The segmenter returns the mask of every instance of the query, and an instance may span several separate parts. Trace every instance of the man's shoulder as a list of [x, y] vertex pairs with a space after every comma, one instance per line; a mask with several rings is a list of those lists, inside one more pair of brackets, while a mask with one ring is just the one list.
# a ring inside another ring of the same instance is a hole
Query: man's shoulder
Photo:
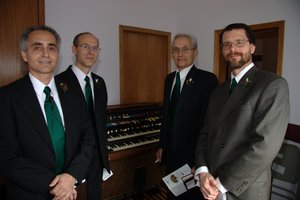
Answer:
[[200, 80], [198, 81], [202, 83], [205, 82], [208, 84], [212, 84], [214, 87], [218, 85], [218, 81], [217, 76], [213, 73], [202, 69], [196, 68], [195, 67], [195, 71], [194, 73], [195, 75], [194, 78]]
[[91, 74], [94, 79], [100, 79], [104, 81], [104, 79], [99, 75], [93, 72]]
[[267, 71], [258, 69], [255, 76], [257, 81], [263, 84], [269, 84], [269, 83], [274, 81], [279, 82], [286, 82], [286, 81], [283, 77], [279, 76], [276, 74], [272, 72]]
[[55, 76], [57, 78], [61, 78], [69, 76], [73, 74], [75, 75], [73, 71], [71, 70], [71, 66], [73, 65], [71, 65], [64, 71], [63, 71]]
[[12, 101], [22, 99], [25, 95], [27, 96], [32, 94], [30, 93], [34, 93], [34, 90], [32, 86], [28, 75], [25, 75], [25, 76], [10, 83], [1, 87], [0, 88], [0, 100], [3, 101]]
[[95, 87], [96, 86], [101, 86], [106, 87], [106, 85], [104, 79], [100, 76], [92, 72], [91, 74], [94, 82]]
[[195, 67], [197, 73], [203, 76], [211, 77], [215, 77], [217, 76], [213, 73], [209, 71], [202, 69], [197, 68]]

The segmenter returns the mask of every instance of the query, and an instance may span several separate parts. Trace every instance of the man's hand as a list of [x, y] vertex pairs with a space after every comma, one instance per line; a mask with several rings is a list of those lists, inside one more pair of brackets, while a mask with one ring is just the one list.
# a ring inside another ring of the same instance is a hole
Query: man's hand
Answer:
[[156, 159], [155, 163], [157, 163], [161, 162], [162, 156], [162, 150], [163, 152], [162, 148], [159, 148], [156, 153]]
[[77, 196], [77, 192], [74, 188], [75, 180], [75, 178], [69, 174], [63, 173], [64, 174], [57, 175], [54, 179], [50, 184], [49, 187], [52, 188], [50, 191], [51, 194], [55, 196], [53, 199], [54, 200], [75, 200]]
[[219, 190], [217, 186], [218, 183], [217, 182], [214, 178], [210, 173], [204, 172], [199, 174], [200, 184], [200, 189], [204, 197], [209, 200], [212, 200], [216, 199], [219, 193]]

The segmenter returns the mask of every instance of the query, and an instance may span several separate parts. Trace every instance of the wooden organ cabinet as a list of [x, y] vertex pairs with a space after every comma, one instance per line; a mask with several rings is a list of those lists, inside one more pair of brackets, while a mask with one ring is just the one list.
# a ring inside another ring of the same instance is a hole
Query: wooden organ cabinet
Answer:
[[162, 105], [158, 104], [132, 104], [134, 105], [114, 106], [109, 106], [107, 116], [107, 132], [109, 155], [111, 169], [114, 174], [107, 181], [103, 182], [102, 190], [104, 199], [108, 199], [132, 193], [139, 192], [156, 185], [160, 183], [161, 179], [164, 175], [164, 168], [158, 164], [155, 164], [155, 154], [158, 148], [158, 144], [162, 117]]

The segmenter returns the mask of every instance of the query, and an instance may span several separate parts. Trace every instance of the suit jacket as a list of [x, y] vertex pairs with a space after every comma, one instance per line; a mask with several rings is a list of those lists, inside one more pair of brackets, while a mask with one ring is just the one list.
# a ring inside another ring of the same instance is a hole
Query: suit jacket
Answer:
[[[103, 78], [93, 73], [92, 72], [92, 76], [94, 88], [94, 99], [95, 119], [97, 132], [96, 134], [99, 146], [98, 153], [99, 154], [104, 168], [110, 173], [110, 168], [108, 158], [107, 141], [106, 132], [107, 134], [106, 127], [106, 121], [107, 99], [107, 92], [106, 85]], [[79, 97], [85, 101], [84, 93], [81, 88], [77, 78], [71, 68], [73, 66], [69, 66], [67, 70], [56, 76], [57, 79], [64, 81], [69, 85], [72, 90], [77, 91]], [[101, 173], [102, 176], [102, 170]]]
[[[40, 200], [53, 199], [49, 193], [49, 185], [56, 175], [55, 172], [55, 153], [45, 119], [28, 74], [26, 76], [0, 89], [0, 151], [1, 173], [6, 179], [7, 199], [38, 199]], [[92, 134], [87, 112], [82, 107], [82, 102], [78, 99], [74, 98], [74, 91], [69, 90], [66, 85], [62, 85], [58, 82], [56, 82], [58, 92], [64, 117], [65, 129], [65, 163], [63, 173], [69, 173], [80, 182], [84, 177], [91, 159], [92, 146], [93, 146]]]
[[228, 94], [230, 82], [229, 80], [217, 88], [211, 95], [209, 107], [207, 113], [205, 126], [201, 133], [196, 153], [196, 167], [203, 166], [208, 166], [210, 173], [219, 178], [223, 186], [228, 190], [227, 195], [227, 199], [256, 199], [265, 200], [269, 199], [271, 183], [271, 165], [282, 144], [285, 134], [288, 122], [289, 114], [289, 98], [288, 85], [286, 80], [271, 73], [262, 71], [253, 67], [244, 75], [231, 95]]
[[163, 121], [161, 133], [160, 144], [163, 149], [163, 163], [165, 163], [167, 173], [171, 172], [187, 163], [192, 167], [194, 164], [194, 154], [200, 129], [202, 127], [210, 93], [217, 86], [218, 82], [216, 76], [212, 73], [198, 69], [194, 65], [187, 75], [184, 83], [177, 103], [172, 130], [167, 130], [170, 122], [170, 117], [168, 114], [170, 99], [173, 81], [175, 76], [175, 72], [168, 75], [165, 80], [164, 97], [164, 102]]

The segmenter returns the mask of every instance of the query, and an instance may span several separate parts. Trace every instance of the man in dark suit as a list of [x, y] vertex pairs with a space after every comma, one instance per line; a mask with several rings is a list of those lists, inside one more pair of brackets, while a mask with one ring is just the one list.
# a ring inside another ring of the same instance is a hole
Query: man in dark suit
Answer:
[[271, 184], [271, 165], [281, 146], [285, 135], [289, 117], [289, 96], [288, 85], [285, 79], [272, 73], [263, 71], [255, 67], [252, 61], [252, 55], [255, 51], [255, 38], [249, 26], [239, 23], [226, 26], [220, 37], [222, 53], [226, 62], [231, 70], [231, 80], [227, 80], [214, 91], [211, 96], [204, 127], [199, 138], [198, 146], [196, 152], [196, 165], [197, 169], [195, 173], [200, 180], [200, 187], [203, 194], [206, 199], [215, 199], [218, 195], [218, 199], [269, 200]]
[[[107, 148], [106, 127], [107, 92], [105, 83], [103, 78], [91, 72], [91, 69], [96, 62], [100, 51], [99, 41], [93, 34], [86, 32], [77, 34], [73, 41], [72, 51], [76, 59], [74, 65], [69, 66], [67, 70], [57, 76], [58, 79], [67, 83], [70, 87], [78, 92], [78, 98], [87, 99], [87, 94], [86, 87], [88, 83], [91, 87], [92, 95], [92, 101], [90, 117], [96, 142], [93, 153], [93, 158], [88, 171], [87, 180], [87, 194], [89, 200], [97, 200], [101, 199], [101, 189], [102, 177], [108, 176], [111, 173], [109, 165]], [[88, 77], [88, 80], [85, 78]]]
[[[8, 200], [25, 199], [37, 200], [64, 199], [72, 200], [76, 198], [75, 184], [80, 183], [85, 177], [86, 172], [91, 159], [92, 148], [94, 143], [91, 127], [87, 113], [83, 106], [84, 102], [80, 99], [76, 98], [76, 92], [69, 89], [66, 83], [55, 80], [53, 76], [58, 60], [60, 42], [60, 38], [56, 31], [49, 27], [45, 26], [33, 26], [26, 29], [23, 33], [20, 42], [21, 56], [28, 66], [29, 73], [22, 78], [0, 89], [0, 150], [1, 174], [6, 178], [6, 194]], [[50, 128], [54, 125], [56, 125], [55, 129]], [[51, 110], [47, 109], [50, 104]]]
[[[174, 37], [172, 44], [172, 57], [177, 69], [176, 71], [168, 75], [165, 80], [164, 97], [164, 102], [163, 123], [161, 131], [160, 144], [160, 148], [157, 152], [157, 160], [165, 164], [167, 174], [187, 164], [192, 168], [194, 165], [194, 155], [196, 144], [200, 129], [202, 126], [210, 93], [218, 84], [216, 76], [214, 74], [197, 68], [193, 65], [194, 61], [198, 54], [197, 45], [197, 41], [194, 36], [187, 34], [179, 34]], [[201, 199], [201, 193], [197, 190], [198, 194], [185, 193], [175, 199]], [[178, 94], [178, 98], [172, 98], [176, 91], [176, 76], [177, 78], [177, 84], [179, 81]], [[169, 194], [169, 199], [174, 199], [175, 197]], [[178, 100], [174, 104], [174, 99]]]

